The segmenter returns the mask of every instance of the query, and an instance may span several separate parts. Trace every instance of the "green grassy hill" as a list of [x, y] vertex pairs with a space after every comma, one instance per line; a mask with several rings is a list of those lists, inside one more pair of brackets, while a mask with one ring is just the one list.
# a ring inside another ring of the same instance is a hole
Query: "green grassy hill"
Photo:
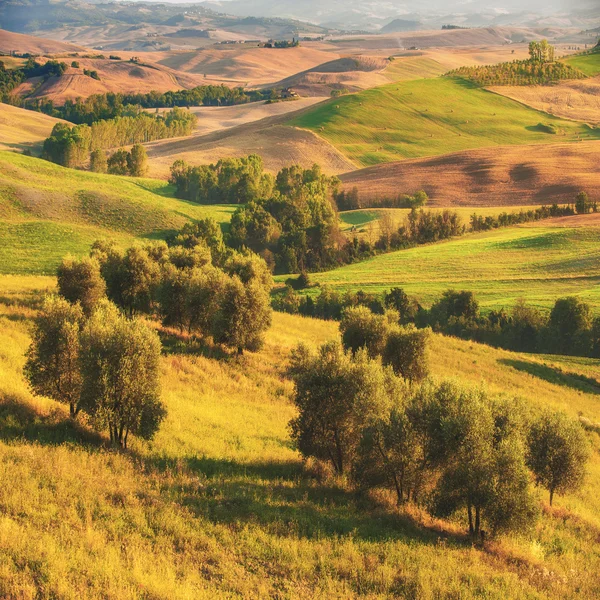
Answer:
[[[594, 448], [586, 485], [576, 494], [556, 498], [553, 510], [547, 506], [546, 493], [538, 493], [545, 514], [531, 537], [502, 537], [477, 550], [465, 539], [457, 523], [432, 520], [412, 508], [398, 508], [383, 497], [361, 498], [339, 481], [310, 477], [290, 442], [287, 424], [293, 413], [290, 382], [281, 377], [291, 347], [301, 340], [312, 346], [338, 336], [336, 324], [277, 313], [263, 351], [220, 362], [197, 354], [169, 352], [162, 357], [163, 398], [170, 414], [153, 443], [134, 442], [126, 454], [105, 450], [106, 441], [83, 425], [74, 427], [62, 405], [32, 396], [21, 375], [38, 290], [54, 286], [53, 278], [2, 276], [0, 282], [0, 478], [11, 485], [0, 485], [0, 598], [143, 599], [288, 598], [416, 598], [430, 600], [438, 598], [531, 600], [598, 597], [600, 558], [597, 541], [600, 530], [600, 437], [590, 433]], [[596, 423], [600, 418], [598, 387], [580, 380], [578, 373], [600, 379], [599, 361], [517, 355], [458, 340], [433, 336], [432, 365], [436, 377], [456, 376], [477, 385], [485, 382], [492, 391], [521, 396], [536, 406], [562, 408], [575, 418], [580, 414]]]
[[367, 261], [346, 266], [327, 272], [310, 275], [312, 280], [339, 290], [363, 290], [371, 292], [381, 292], [398, 285], [425, 304], [430, 303], [448, 288], [463, 289], [473, 291], [485, 309], [508, 307], [520, 296], [542, 308], [549, 308], [558, 297], [574, 294], [582, 297], [600, 313], [600, 229], [592, 227], [519, 226], [466, 236], [453, 240], [380, 255]]
[[580, 139], [600, 139], [600, 129], [594, 129], [582, 123], [561, 119], [532, 109], [512, 100], [476, 87], [468, 82], [444, 78], [438, 78], [395, 83], [342, 97], [321, 105], [291, 121], [291, 125], [312, 130], [328, 141], [355, 163], [364, 166], [410, 158], [439, 155], [462, 150], [500, 145], [520, 145], [570, 141]]
[[586, 54], [577, 54], [564, 59], [565, 62], [580, 70], [590, 77], [594, 77], [600, 75], [600, 49], [597, 49]]
[[0, 273], [52, 273], [63, 255], [69, 253], [84, 254], [95, 239], [104, 237], [127, 243], [135, 237], [150, 238], [161, 238], [192, 220], [210, 216], [222, 224], [226, 224], [235, 208], [231, 206], [202, 206], [173, 198], [174, 189], [165, 182], [158, 180], [120, 177], [67, 169], [45, 161], [9, 152], [0, 152], [0, 237], [3, 242], [0, 248]]

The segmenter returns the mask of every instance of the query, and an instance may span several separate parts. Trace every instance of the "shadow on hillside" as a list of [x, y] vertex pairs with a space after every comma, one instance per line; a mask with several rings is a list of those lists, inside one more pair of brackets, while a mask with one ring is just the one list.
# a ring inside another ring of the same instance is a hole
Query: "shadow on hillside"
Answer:
[[513, 359], [499, 359], [499, 363], [513, 368], [519, 371], [524, 372], [553, 384], [590, 394], [600, 395], [600, 383], [595, 379], [576, 373], [562, 371], [559, 367], [552, 367], [548, 365]]
[[177, 332], [173, 330], [164, 328], [158, 330], [159, 336], [161, 340], [163, 354], [168, 355], [189, 355], [200, 356], [221, 361], [231, 359], [237, 358], [237, 354], [228, 353], [219, 345], [211, 343], [205, 339]]
[[57, 410], [48, 414], [41, 414], [32, 406], [15, 398], [5, 397], [0, 400], [0, 440], [5, 441], [17, 440], [38, 443], [44, 445], [60, 445], [66, 443], [82, 444], [86, 446], [98, 446], [106, 444], [104, 438], [99, 434], [89, 430], [79, 423], [68, 418], [63, 411]]
[[237, 529], [242, 529], [248, 525], [258, 525], [275, 535], [308, 538], [347, 536], [369, 541], [404, 540], [433, 545], [439, 543], [441, 538], [455, 545], [469, 543], [466, 536], [449, 534], [426, 526], [407, 514], [399, 514], [388, 507], [377, 506], [373, 500], [332, 483], [320, 483], [306, 475], [298, 463], [260, 463], [240, 464], [235, 462], [205, 458], [190, 458], [181, 460], [156, 459], [144, 462], [148, 468], [175, 472], [187, 466], [198, 479], [190, 483], [190, 478], [184, 478], [187, 483], [178, 482], [164, 489], [164, 493], [192, 512], [196, 517]]

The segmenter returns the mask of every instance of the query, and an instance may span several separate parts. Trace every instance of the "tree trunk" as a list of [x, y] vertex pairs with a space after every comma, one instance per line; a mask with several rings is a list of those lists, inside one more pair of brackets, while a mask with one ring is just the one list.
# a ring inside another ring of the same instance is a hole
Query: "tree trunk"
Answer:
[[476, 513], [475, 518], [475, 535], [479, 537], [480, 531], [480, 510], [481, 510], [479, 506], [477, 506], [475, 510]]
[[474, 531], [472, 508], [470, 502], [468, 505], [468, 512], [469, 528], [469, 532], [472, 537], [474, 533]]
[[550, 489], [550, 505], [551, 507], [553, 503], [554, 489], [552, 486]]

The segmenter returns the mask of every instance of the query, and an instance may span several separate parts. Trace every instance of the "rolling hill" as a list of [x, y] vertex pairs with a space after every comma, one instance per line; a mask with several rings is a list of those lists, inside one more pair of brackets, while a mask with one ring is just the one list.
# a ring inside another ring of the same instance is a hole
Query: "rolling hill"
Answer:
[[358, 188], [360, 197], [368, 201], [396, 197], [400, 194], [411, 194], [422, 189], [426, 191], [433, 206], [491, 206], [572, 202], [578, 192], [584, 190], [594, 198], [600, 197], [600, 164], [598, 160], [600, 144], [597, 140], [572, 144], [552, 144], [527, 147], [517, 146], [505, 146], [464, 151], [431, 158], [411, 159], [399, 162], [381, 164], [349, 172], [340, 176], [345, 189]]
[[321, 105], [290, 122], [294, 126], [311, 130], [330, 142], [352, 161], [363, 166], [409, 158], [439, 155], [462, 150], [493, 146], [537, 144], [585, 139], [600, 139], [600, 131], [581, 123], [561, 119], [532, 109], [511, 100], [476, 87], [468, 82], [444, 78], [400, 82], [342, 97]]
[[192, 220], [210, 216], [225, 226], [235, 208], [223, 205], [205, 207], [173, 198], [171, 188], [163, 181], [103, 175], [63, 168], [48, 162], [9, 152], [0, 152], [0, 237], [3, 242], [0, 248], [0, 273], [53, 273], [62, 258], [68, 252], [79, 255], [87, 252], [95, 239], [108, 238], [124, 243], [131, 243], [136, 238], [161, 238]]
[[43, 142], [50, 134], [55, 124], [62, 121], [41, 113], [26, 110], [6, 104], [0, 102], [0, 150], [28, 150], [35, 153], [39, 153]]
[[83, 47], [78, 45], [62, 41], [52, 40], [30, 35], [0, 29], [0, 53], [8, 54], [15, 51], [20, 53], [41, 54], [75, 53], [86, 51]]

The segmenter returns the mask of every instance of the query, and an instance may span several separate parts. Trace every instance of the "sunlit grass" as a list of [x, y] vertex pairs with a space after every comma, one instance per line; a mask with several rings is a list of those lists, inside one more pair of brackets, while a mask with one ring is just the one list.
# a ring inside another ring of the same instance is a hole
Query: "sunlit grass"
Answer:
[[[600, 566], [597, 538], [600, 528], [598, 436], [586, 486], [580, 493], [557, 499], [555, 511], [545, 516], [531, 537], [500, 538], [483, 551], [464, 543], [458, 524], [433, 521], [413, 509], [399, 512], [381, 497], [379, 503], [356, 496], [342, 481], [311, 479], [304, 474], [298, 453], [291, 447], [287, 423], [293, 413], [290, 382], [283, 377], [290, 350], [299, 340], [314, 346], [338, 336], [337, 324], [277, 313], [262, 352], [218, 361], [202, 354], [179, 353], [177, 345], [168, 346], [162, 362], [163, 397], [170, 415], [152, 443], [135, 442], [128, 454], [109, 452], [94, 434], [70, 426], [65, 410], [52, 401], [33, 397], [20, 374], [39, 295], [54, 285], [52, 277], [0, 277], [0, 479], [11, 484], [0, 486], [0, 597], [117, 598], [393, 598], [595, 598], [600, 592], [595, 574]], [[600, 395], [571, 387], [573, 379], [551, 380], [558, 370], [600, 378], [600, 363], [594, 360], [519, 355], [436, 335], [432, 347], [432, 370], [437, 377], [451, 376], [522, 398], [533, 407], [556, 407], [600, 421]]]

